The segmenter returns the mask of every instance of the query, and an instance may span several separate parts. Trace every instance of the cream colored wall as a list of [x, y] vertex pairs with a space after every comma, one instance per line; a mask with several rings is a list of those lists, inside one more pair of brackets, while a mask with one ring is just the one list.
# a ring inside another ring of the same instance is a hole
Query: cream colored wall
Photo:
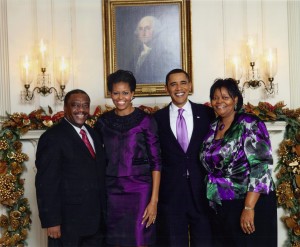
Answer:
[[[49, 49], [52, 60], [57, 56], [61, 55], [70, 56], [72, 63], [72, 75], [66, 89], [81, 88], [87, 91], [91, 97], [93, 107], [107, 103], [111, 104], [110, 99], [104, 99], [103, 52], [102, 39], [103, 41], [101, 0], [8, 0], [7, 5], [8, 31], [9, 69], [11, 112], [19, 111], [28, 112], [40, 106], [46, 107], [50, 105], [55, 111], [63, 109], [61, 104], [56, 104], [52, 96], [44, 97], [37, 96], [33, 104], [24, 104], [20, 102], [20, 92], [23, 88], [20, 80], [19, 65], [20, 56], [31, 52], [34, 45], [42, 38], [46, 39], [50, 45]], [[262, 90], [246, 90], [245, 101], [255, 104], [262, 100], [273, 103], [283, 100], [289, 107], [290, 103], [288, 34], [287, 21], [287, 0], [270, 1], [214, 0], [193, 0], [191, 4], [192, 10], [192, 51], [194, 94], [189, 98], [196, 102], [208, 102], [209, 87], [215, 78], [228, 76], [225, 62], [228, 57], [240, 44], [247, 34], [258, 33], [260, 53], [267, 47], [276, 47], [278, 51], [278, 72], [274, 82], [278, 82], [279, 92], [275, 97], [265, 98]], [[142, 104], [155, 105], [169, 102], [169, 97], [144, 97], [133, 100], [136, 105]], [[50, 62], [49, 70], [53, 78], [53, 68]]]
[[[19, 57], [32, 51], [34, 45], [42, 38], [49, 40], [51, 60], [60, 55], [70, 56], [72, 63], [71, 79], [66, 88], [67, 91], [76, 88], [81, 88], [89, 94], [92, 100], [92, 110], [98, 105], [111, 104], [111, 100], [104, 98], [103, 54], [102, 9], [102, 0], [0, 0], [1, 36], [1, 51], [0, 58], [1, 64], [0, 77], [2, 81], [0, 85], [0, 116], [7, 111], [28, 113], [40, 106], [44, 107], [51, 106], [55, 112], [63, 109], [61, 104], [56, 104], [52, 96], [44, 97], [37, 96], [33, 103], [27, 104], [20, 102], [20, 91], [24, 89], [20, 81], [19, 64]], [[289, 39], [295, 32], [290, 28], [293, 22], [289, 14], [291, 9], [287, 0], [280, 0], [274, 1], [263, 0], [191, 0], [192, 38], [192, 51], [194, 94], [189, 97], [193, 102], [205, 102], [209, 100], [208, 94], [211, 83], [218, 77], [225, 77], [227, 69], [225, 61], [228, 57], [240, 44], [243, 38], [248, 34], [258, 33], [260, 53], [266, 47], [276, 47], [278, 54], [278, 72], [274, 81], [278, 83], [279, 94], [267, 99], [261, 90], [247, 90], [245, 96], [245, 102], [256, 104], [260, 101], [267, 101], [274, 103], [282, 100], [289, 106], [295, 107], [299, 104], [296, 97], [290, 102], [291, 91], [299, 90], [300, 86], [293, 80], [290, 85], [290, 73], [296, 75], [296, 71], [291, 71], [290, 63], [295, 64], [296, 59], [293, 50], [293, 46], [289, 43]], [[169, 97], [144, 97], [133, 100], [136, 105], [161, 105], [169, 102]], [[279, 220], [279, 246], [283, 246], [286, 235]], [[282, 137], [282, 132], [272, 136], [272, 143], [275, 150]], [[53, 68], [51, 63], [48, 71], [53, 75]], [[34, 149], [30, 158], [34, 160]], [[292, 52], [294, 56], [292, 60], [289, 56]]]

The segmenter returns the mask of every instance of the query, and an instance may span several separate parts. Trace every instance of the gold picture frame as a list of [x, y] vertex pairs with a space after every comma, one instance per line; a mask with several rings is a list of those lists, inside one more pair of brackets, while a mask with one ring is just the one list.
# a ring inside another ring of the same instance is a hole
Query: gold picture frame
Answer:
[[110, 96], [107, 88], [106, 79], [108, 75], [119, 69], [129, 70], [133, 72], [137, 80], [137, 84], [135, 96], [163, 96], [167, 95], [165, 88], [165, 76], [171, 70], [177, 68], [181, 68], [188, 72], [192, 79], [191, 38], [190, 1], [184, 0], [103, 0], [104, 60], [104, 64], [105, 98]]

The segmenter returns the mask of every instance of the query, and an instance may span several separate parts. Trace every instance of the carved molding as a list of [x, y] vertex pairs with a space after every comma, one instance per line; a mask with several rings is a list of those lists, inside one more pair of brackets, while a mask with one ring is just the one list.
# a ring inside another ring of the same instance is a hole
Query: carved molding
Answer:
[[290, 82], [291, 94], [291, 108], [297, 108], [300, 104], [300, 100], [299, 96], [300, 92], [300, 76], [299, 71], [300, 61], [299, 57], [300, 51], [300, 1], [287, 1], [288, 17], [288, 27], [289, 61]]
[[10, 102], [10, 88], [9, 65], [8, 42], [8, 34], [7, 11], [7, 0], [1, 0], [0, 3], [0, 82], [1, 80], [0, 87], [0, 118], [6, 115], [6, 112], [10, 112], [11, 107]]

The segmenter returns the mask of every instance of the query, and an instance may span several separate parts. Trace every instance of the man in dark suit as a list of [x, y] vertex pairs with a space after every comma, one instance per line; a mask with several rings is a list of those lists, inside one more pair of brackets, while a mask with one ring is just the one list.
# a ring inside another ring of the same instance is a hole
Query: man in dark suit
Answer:
[[[158, 246], [165, 247], [211, 246], [211, 237], [210, 224], [208, 216], [210, 210], [206, 197], [204, 185], [204, 170], [201, 165], [199, 159], [200, 148], [204, 137], [206, 135], [210, 123], [215, 117], [213, 110], [206, 106], [200, 104], [196, 104], [188, 100], [188, 95], [192, 86], [187, 73], [181, 69], [174, 69], [167, 74], [166, 79], [166, 89], [172, 100], [168, 107], [163, 108], [155, 113], [155, 117], [157, 121], [162, 154], [162, 160], [161, 183], [159, 197], [157, 222], [158, 226]], [[176, 131], [180, 131], [177, 122], [179, 109], [183, 109], [183, 119], [184, 117], [187, 133], [187, 148], [181, 146], [178, 139], [181, 134]]]
[[84, 91], [77, 89], [67, 93], [64, 100], [64, 119], [58, 124], [47, 130], [41, 137], [38, 144], [36, 156], [36, 163], [37, 171], [35, 185], [40, 219], [42, 227], [47, 229], [48, 239], [48, 246], [61, 246], [66, 247], [93, 246], [101, 247], [104, 238], [103, 227], [104, 222], [103, 213], [105, 206], [104, 177], [105, 159], [103, 145], [99, 138], [92, 129], [85, 122], [89, 114], [90, 106], [90, 98]]

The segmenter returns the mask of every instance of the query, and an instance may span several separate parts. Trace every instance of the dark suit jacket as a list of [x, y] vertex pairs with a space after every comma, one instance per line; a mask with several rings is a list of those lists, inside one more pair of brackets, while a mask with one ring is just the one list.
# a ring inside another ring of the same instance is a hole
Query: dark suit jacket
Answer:
[[94, 234], [99, 229], [101, 221], [103, 221], [103, 211], [105, 207], [104, 177], [105, 159], [102, 142], [92, 129], [88, 126], [86, 126], [94, 141], [96, 152], [96, 160], [92, 157], [84, 143], [72, 125], [63, 118], [60, 123], [45, 132], [41, 137], [39, 141], [36, 156], [36, 163], [37, 171], [35, 185], [40, 219], [43, 228], [47, 228], [52, 226], [61, 225], [62, 235], [73, 236], [81, 236]]
[[157, 121], [161, 148], [162, 160], [161, 183], [160, 185], [159, 202], [160, 209], [162, 209], [164, 214], [166, 213], [175, 214], [177, 209], [179, 211], [185, 210], [187, 203], [186, 198], [188, 187], [186, 181], [186, 170], [188, 169], [190, 176], [190, 182], [195, 203], [198, 210], [203, 210], [203, 205], [207, 205], [209, 203], [204, 199], [206, 198], [204, 184], [205, 173], [199, 159], [200, 148], [204, 137], [207, 133], [210, 122], [216, 117], [213, 111], [210, 107], [190, 102], [192, 107], [194, 126], [189, 146], [186, 153], [182, 149], [171, 129], [170, 125], [169, 106], [160, 110], [155, 113], [155, 117]]

